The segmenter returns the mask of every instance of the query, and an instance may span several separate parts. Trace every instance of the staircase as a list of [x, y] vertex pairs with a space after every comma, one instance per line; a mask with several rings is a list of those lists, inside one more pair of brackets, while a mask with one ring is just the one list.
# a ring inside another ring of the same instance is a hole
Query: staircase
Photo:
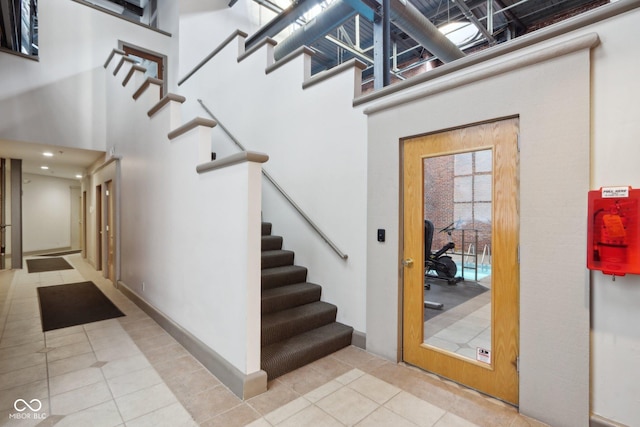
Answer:
[[306, 282], [307, 271], [305, 267], [294, 265], [294, 252], [282, 250], [282, 237], [271, 235], [271, 224], [262, 222], [262, 267], [261, 286], [262, 290], [261, 355], [261, 368], [266, 372], [270, 380], [314, 361], [351, 344], [353, 328], [336, 322], [337, 306], [320, 301], [321, 286]]

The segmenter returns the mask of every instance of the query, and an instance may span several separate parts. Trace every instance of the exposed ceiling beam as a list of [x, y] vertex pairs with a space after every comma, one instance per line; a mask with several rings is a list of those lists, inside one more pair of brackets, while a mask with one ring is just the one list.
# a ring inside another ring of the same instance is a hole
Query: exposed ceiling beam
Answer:
[[301, 16], [320, 2], [317, 0], [300, 0], [296, 2], [293, 2], [290, 6], [283, 10], [275, 17], [245, 41], [245, 49], [248, 49], [259, 42], [263, 39], [269, 37], [273, 37], [278, 34], [301, 17]]
[[491, 46], [496, 43], [495, 38], [479, 20], [464, 2], [464, 0], [453, 0], [455, 4], [468, 20], [472, 22], [484, 36]]

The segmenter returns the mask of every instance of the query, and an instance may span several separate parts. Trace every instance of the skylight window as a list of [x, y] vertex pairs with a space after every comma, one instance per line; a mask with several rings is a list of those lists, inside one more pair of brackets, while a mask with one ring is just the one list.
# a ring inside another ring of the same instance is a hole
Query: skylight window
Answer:
[[439, 31], [443, 33], [449, 40], [458, 46], [463, 46], [477, 39], [479, 35], [479, 31], [477, 27], [471, 23], [460, 21], [452, 21], [440, 27]]

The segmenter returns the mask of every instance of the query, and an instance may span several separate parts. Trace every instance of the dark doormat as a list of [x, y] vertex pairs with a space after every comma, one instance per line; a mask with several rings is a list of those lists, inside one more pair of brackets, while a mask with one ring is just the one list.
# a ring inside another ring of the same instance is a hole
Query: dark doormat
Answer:
[[443, 304], [442, 310], [433, 309], [424, 307], [424, 321], [430, 320], [440, 314], [465, 302], [487, 291], [487, 288], [471, 281], [465, 281], [459, 282], [455, 285], [449, 285], [444, 281], [424, 279], [431, 285], [429, 289], [424, 289], [424, 300]]
[[99, 289], [92, 281], [77, 283], [43, 287], [37, 287], [39, 299], [43, 332], [78, 325], [124, 316], [124, 315]]
[[28, 268], [29, 273], [34, 273], [70, 269], [74, 268], [63, 258], [57, 257], [55, 258], [33, 259], [26, 260]]

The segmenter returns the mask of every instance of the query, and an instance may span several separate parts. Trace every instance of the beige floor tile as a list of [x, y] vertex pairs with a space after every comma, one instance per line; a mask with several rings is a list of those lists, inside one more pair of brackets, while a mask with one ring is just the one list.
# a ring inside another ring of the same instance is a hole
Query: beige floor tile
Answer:
[[136, 355], [121, 358], [107, 362], [102, 368], [104, 375], [107, 379], [120, 376], [125, 374], [134, 372], [143, 369], [152, 367], [144, 355], [140, 354], [134, 354]]
[[247, 425], [246, 427], [272, 427], [272, 425], [267, 421], [263, 418], [260, 418], [248, 424]]
[[347, 385], [349, 387], [357, 391], [372, 400], [381, 405], [390, 400], [394, 396], [401, 392], [400, 389], [386, 382], [367, 374], [365, 374]]
[[223, 385], [191, 396], [188, 401], [182, 402], [185, 407], [196, 421], [200, 424], [205, 422], [237, 406], [243, 402]]
[[330, 355], [313, 362], [309, 366], [318, 371], [323, 373], [327, 375], [333, 379], [344, 374], [354, 368], [341, 361]]
[[89, 367], [84, 369], [49, 378], [49, 387], [51, 396], [54, 396], [92, 384], [99, 382], [103, 382], [104, 378], [100, 369], [98, 368], [93, 368]]
[[15, 370], [0, 374], [0, 390], [4, 390], [35, 382], [47, 378], [46, 363]]
[[84, 332], [82, 325], [76, 325], [78, 326], [73, 326], [54, 330], [45, 332], [46, 339], [59, 337], [61, 336]]
[[322, 410], [315, 406], [309, 406], [278, 425], [278, 427], [341, 427], [343, 424]]
[[296, 392], [301, 395], [309, 392], [330, 381], [332, 377], [322, 372], [315, 369], [312, 366], [308, 365], [280, 377], [279, 380]]
[[403, 391], [387, 402], [384, 407], [422, 427], [432, 427], [439, 419], [443, 417], [446, 411], [414, 396], [409, 393]]
[[88, 353], [94, 353], [88, 341], [86, 342], [76, 343], [54, 348], [47, 352], [47, 360], [50, 362]]
[[197, 427], [197, 425], [188, 412], [178, 403], [173, 404], [126, 422], [127, 427], [193, 427]]
[[91, 331], [87, 331], [87, 334], [91, 334], [96, 331], [105, 331], [113, 333], [109, 335], [91, 336], [89, 340], [94, 350], [95, 351], [117, 347], [126, 347], [135, 345], [133, 341], [122, 329], [116, 330], [112, 328], [103, 328], [105, 329]]
[[309, 406], [311, 405], [311, 402], [302, 397], [300, 397], [292, 401], [268, 414], [263, 417], [271, 424], [276, 425], [280, 423]]
[[43, 379], [38, 381], [31, 383], [4, 390], [0, 394], [0, 410], [7, 410], [12, 408], [16, 400], [22, 398], [28, 401], [35, 399], [43, 400], [48, 398], [48, 393], [47, 380]]
[[152, 386], [115, 399], [116, 403], [125, 422], [129, 421], [144, 415], [173, 404], [178, 403], [177, 399], [170, 390], [163, 382]]
[[268, 390], [264, 393], [248, 400], [247, 403], [260, 414], [264, 415], [271, 412], [276, 409], [299, 397], [300, 396], [287, 386], [276, 379], [268, 383]]
[[204, 391], [209, 390], [221, 385], [221, 383], [216, 377], [203, 367], [202, 366], [199, 370], [179, 375], [172, 376], [164, 380], [181, 402], [188, 399], [192, 396], [200, 393]]
[[0, 374], [6, 373], [11, 371], [29, 367], [46, 363], [46, 358], [45, 354], [41, 353], [30, 353], [32, 354], [23, 355], [4, 360], [0, 364]]
[[360, 369], [352, 369], [352, 370], [336, 378], [335, 381], [336, 381], [344, 385], [346, 385], [354, 381], [359, 378], [365, 374], [364, 372], [359, 370]]
[[165, 332], [164, 334], [160, 334], [155, 336], [148, 336], [140, 338], [133, 338], [137, 346], [144, 352], [154, 349], [177, 344], [175, 339]]
[[35, 342], [44, 342], [44, 335], [41, 331], [37, 333], [11, 336], [7, 337], [3, 336], [0, 340], [0, 348], [4, 348], [18, 346]]
[[343, 387], [334, 393], [317, 402], [316, 405], [321, 409], [345, 424], [350, 425], [354, 425], [376, 410], [378, 406], [374, 401], [347, 387]]
[[385, 426], [402, 427], [415, 427], [416, 425], [403, 417], [383, 407], [380, 407], [373, 412], [355, 426], [360, 427], [381, 427]]
[[[434, 427], [478, 427], [478, 425], [464, 419], [454, 414], [450, 413], [446, 413], [435, 425]], [[488, 426], [492, 426], [492, 424], [482, 424]]]
[[203, 367], [192, 355], [186, 355], [172, 360], [169, 360], [162, 363], [156, 363], [154, 366], [158, 372], [165, 380], [175, 376], [180, 376], [191, 373], [196, 371], [200, 371]]
[[26, 355], [37, 352], [45, 347], [44, 343], [44, 339], [24, 344], [0, 349], [0, 361], [2, 361], [19, 356]]
[[255, 421], [260, 418], [260, 415], [248, 405], [244, 403], [209, 420], [201, 425], [201, 427], [242, 427]]
[[66, 415], [86, 409], [108, 401], [112, 401], [112, 396], [110, 390], [105, 382], [98, 382], [93, 384], [51, 397], [51, 414], [62, 415]]
[[361, 366], [371, 363], [372, 359], [380, 359], [372, 354], [352, 345], [336, 352], [331, 356], [353, 367], [359, 368]]
[[96, 361], [95, 355], [92, 351], [91, 353], [86, 353], [62, 359], [49, 362], [48, 369], [49, 376], [52, 377], [91, 367]]
[[108, 401], [103, 403], [80, 411], [72, 414], [67, 415], [54, 425], [57, 427], [75, 427], [80, 426], [103, 427], [112, 427], [120, 425], [123, 421], [120, 415], [117, 407], [113, 401]]
[[304, 397], [311, 402], [314, 403], [318, 401], [336, 391], [344, 386], [344, 385], [334, 380], [333, 380], [305, 394]]
[[95, 350], [96, 358], [100, 361], [114, 361], [120, 359], [142, 354], [136, 345], [130, 340], [116, 341], [113, 346]]
[[162, 383], [162, 379], [152, 367], [148, 367], [134, 372], [129, 372], [125, 374], [107, 379], [107, 383], [112, 391], [113, 396], [116, 398], [144, 389], [154, 385]]
[[84, 331], [53, 337], [46, 336], [46, 343], [47, 347], [55, 348], [73, 344], [89, 342], [87, 337]]

